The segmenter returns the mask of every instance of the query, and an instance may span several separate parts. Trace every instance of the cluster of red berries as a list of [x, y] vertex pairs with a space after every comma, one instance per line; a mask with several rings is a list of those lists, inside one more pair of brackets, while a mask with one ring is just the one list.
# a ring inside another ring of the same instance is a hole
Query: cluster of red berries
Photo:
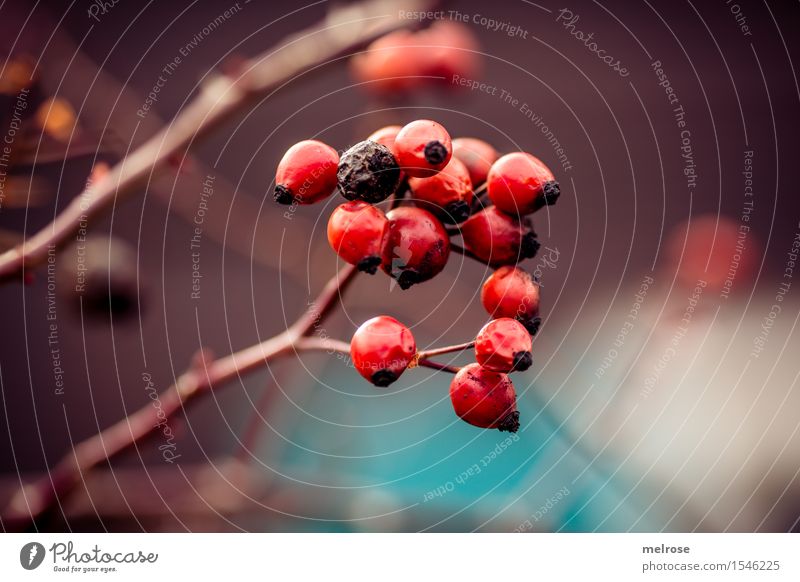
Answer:
[[[494, 319], [481, 329], [474, 341], [476, 362], [459, 369], [451, 385], [451, 400], [458, 416], [479, 427], [516, 431], [519, 425], [514, 387], [507, 373], [525, 370], [532, 364], [532, 337], [539, 325], [539, 286], [531, 275], [516, 265], [521, 260], [535, 256], [539, 246], [528, 215], [558, 199], [559, 187], [549, 169], [535, 157], [522, 151], [500, 156], [490, 144], [474, 138], [452, 139], [443, 126], [431, 120], [418, 120], [405, 126], [385, 126], [340, 155], [333, 148], [315, 140], [300, 142], [288, 150], [279, 164], [276, 179], [275, 200], [280, 203], [310, 204], [328, 197], [336, 188], [348, 201], [335, 208], [329, 219], [327, 233], [330, 246], [345, 261], [372, 275], [380, 268], [404, 289], [432, 278], [444, 269], [452, 248], [450, 236], [461, 235], [465, 249], [461, 251], [496, 269], [483, 285], [480, 301]], [[361, 375], [377, 386], [389, 386], [408, 368], [417, 365], [421, 355], [410, 329], [390, 316], [379, 316], [362, 324], [351, 340], [352, 362]], [[375, 205], [393, 197], [388, 212]], [[485, 188], [488, 202], [475, 195]]]

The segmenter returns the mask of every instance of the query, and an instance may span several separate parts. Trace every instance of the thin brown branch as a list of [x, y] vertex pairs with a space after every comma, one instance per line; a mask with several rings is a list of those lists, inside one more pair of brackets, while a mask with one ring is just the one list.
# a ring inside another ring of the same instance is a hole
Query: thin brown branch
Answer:
[[439, 355], [456, 352], [467, 350], [473, 348], [475, 345], [475, 340], [459, 344], [426, 350], [418, 352], [417, 357], [420, 361], [426, 359]]
[[221, 359], [215, 360], [202, 349], [194, 359], [189, 369], [176, 379], [175, 383], [159, 395], [159, 406], [147, 405], [94, 436], [76, 445], [43, 477], [19, 490], [12, 498], [2, 515], [3, 526], [8, 530], [21, 530], [54, 508], [82, 481], [84, 475], [100, 464], [108, 461], [148, 436], [158, 431], [164, 422], [183, 410], [190, 401], [280, 357], [308, 349], [319, 349], [318, 342], [305, 338], [330, 312], [358, 271], [353, 267], [348, 265], [330, 280], [307, 311], [283, 333]]
[[278, 48], [267, 51], [244, 63], [238, 77], [218, 73], [201, 86], [198, 96], [168, 125], [112, 168], [108, 176], [85, 189], [47, 226], [24, 242], [0, 255], [0, 281], [16, 278], [26, 270], [44, 262], [51, 247], [60, 247], [68, 243], [84, 221], [100, 213], [147, 183], [153, 174], [167, 166], [170, 159], [180, 159], [186, 151], [235, 115], [243, 112], [261, 97], [307, 71], [338, 57], [355, 51], [390, 31], [414, 25], [412, 19], [400, 19], [398, 9], [417, 10], [428, 8], [431, 3], [424, 0], [404, 0], [402, 4], [393, 0], [374, 0], [332, 9], [324, 23], [296, 34]]
[[417, 365], [421, 367], [425, 367], [449, 373], [455, 374], [461, 369], [458, 367], [456, 367], [426, 359], [417, 361]]

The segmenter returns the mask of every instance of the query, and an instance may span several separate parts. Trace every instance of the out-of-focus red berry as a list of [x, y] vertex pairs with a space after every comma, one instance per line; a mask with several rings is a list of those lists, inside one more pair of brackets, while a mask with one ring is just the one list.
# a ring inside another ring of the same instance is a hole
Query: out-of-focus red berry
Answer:
[[465, 248], [483, 261], [493, 266], [513, 265], [522, 260], [535, 256], [540, 246], [535, 233], [526, 220], [522, 221], [500, 211], [493, 205], [472, 215], [461, 227], [462, 234]]
[[353, 335], [351, 342], [351, 357], [356, 370], [366, 379], [375, 385], [381, 387], [387, 386], [396, 381], [416, 355], [416, 343], [411, 331], [404, 325], [391, 316], [378, 316], [367, 321], [360, 326]]
[[452, 142], [449, 134], [443, 126], [433, 120], [416, 120], [403, 127], [395, 138], [395, 154], [400, 167], [410, 177], [430, 177], [444, 168], [450, 160], [452, 155]]
[[560, 188], [552, 173], [542, 161], [530, 154], [522, 152], [514, 152], [501, 157], [492, 165], [487, 177], [487, 189], [489, 197], [497, 208], [511, 215], [529, 214], [546, 205], [554, 204], [560, 194]]
[[338, 255], [345, 261], [356, 266], [360, 271], [374, 274], [382, 260], [381, 256], [389, 221], [381, 210], [363, 201], [352, 201], [340, 205], [330, 216], [327, 228], [328, 239], [331, 246]]
[[326, 144], [316, 140], [305, 140], [294, 145], [285, 153], [278, 166], [276, 174], [275, 200], [282, 204], [310, 204], [320, 201], [328, 196], [335, 190], [337, 183], [337, 169], [339, 161], [339, 156], [336, 150]]
[[453, 83], [453, 77], [475, 78], [480, 73], [480, 56], [478, 52], [479, 47], [474, 34], [465, 24], [449, 21], [436, 21], [428, 28], [417, 33], [418, 42], [425, 47], [420, 65], [425, 75], [440, 79], [443, 84], [449, 87], [459, 87], [458, 83]]
[[678, 281], [688, 287], [695, 287], [700, 280], [704, 281], [710, 290], [729, 292], [737, 284], [751, 284], [757, 266], [759, 245], [752, 231], [742, 232], [738, 223], [730, 218], [713, 214], [707, 214], [692, 217], [683, 223], [674, 227], [667, 239], [668, 256], [672, 268], [677, 269]]
[[512, 381], [506, 374], [491, 371], [475, 363], [463, 367], [455, 376], [451, 382], [450, 391], [451, 402], [457, 415], [470, 424], [483, 428], [494, 428], [504, 431], [516, 432], [519, 427], [519, 416], [516, 405], [516, 396]]
[[498, 152], [488, 143], [480, 139], [479, 138], [457, 138], [452, 140], [453, 152], [453, 156], [463, 162], [469, 172], [474, 187], [485, 181], [492, 165], [499, 157]]
[[383, 254], [382, 269], [396, 280], [402, 289], [406, 289], [415, 284], [429, 280], [442, 271], [446, 265], [450, 252], [450, 243], [449, 238], [441, 222], [432, 214], [426, 210], [414, 207], [399, 207], [388, 212], [389, 227]]
[[513, 318], [521, 322], [530, 333], [535, 333], [539, 327], [540, 287], [529, 273], [519, 267], [505, 266], [496, 270], [484, 283], [481, 292], [481, 302], [490, 316], [497, 318]]
[[415, 202], [420, 203], [432, 212], [445, 223], [454, 224], [463, 222], [469, 215], [473, 197], [472, 184], [468, 170], [461, 161], [453, 157], [445, 168], [435, 175], [427, 178], [409, 178], [409, 186], [412, 191]]
[[519, 321], [509, 318], [501, 318], [490, 321], [482, 328], [476, 337], [475, 352], [477, 362], [483, 367], [491, 371], [507, 373], [513, 371], [523, 371], [528, 369], [532, 363], [532, 343], [530, 334]]
[[423, 85], [438, 85], [448, 88], [458, 88], [462, 86], [452, 81], [455, 75], [464, 78], [476, 78], [480, 71], [479, 47], [474, 35], [468, 27], [460, 23], [444, 21], [437, 21], [428, 28], [417, 32], [399, 31], [388, 34], [375, 41], [362, 53], [351, 58], [351, 69], [355, 78], [369, 90], [390, 97], [417, 89]]

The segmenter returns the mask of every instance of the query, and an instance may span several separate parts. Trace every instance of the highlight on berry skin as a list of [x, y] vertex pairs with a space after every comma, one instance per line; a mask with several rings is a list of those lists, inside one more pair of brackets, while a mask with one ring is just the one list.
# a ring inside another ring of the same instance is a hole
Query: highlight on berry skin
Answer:
[[339, 162], [339, 156], [335, 149], [317, 140], [305, 140], [294, 145], [285, 153], [278, 166], [276, 174], [274, 200], [280, 204], [312, 204], [327, 198], [336, 189], [337, 183], [336, 173]]

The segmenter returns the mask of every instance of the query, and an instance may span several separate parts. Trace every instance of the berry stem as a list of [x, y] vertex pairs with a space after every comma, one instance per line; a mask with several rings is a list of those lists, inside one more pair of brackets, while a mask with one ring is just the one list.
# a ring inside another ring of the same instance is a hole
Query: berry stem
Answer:
[[460, 368], [437, 362], [428, 359], [418, 360], [417, 365], [421, 367], [425, 367], [433, 369], [444, 372], [455, 374], [460, 370]]
[[85, 478], [86, 473], [112, 459], [157, 431], [167, 421], [185, 409], [189, 402], [207, 394], [238, 378], [243, 374], [261, 368], [270, 361], [302, 351], [329, 349], [329, 341], [337, 348], [335, 340], [325, 340], [307, 337], [333, 309], [358, 271], [349, 264], [329, 280], [316, 299], [294, 324], [276, 336], [220, 359], [215, 359], [205, 350], [198, 351], [188, 369], [176, 379], [174, 384], [159, 394], [160, 408], [149, 403], [97, 434], [73, 446], [56, 465], [42, 477], [21, 487], [13, 496], [0, 515], [5, 530], [24, 530], [58, 509], [62, 510], [62, 502]]
[[473, 339], [472, 341], [459, 344], [426, 350], [418, 352], [417, 356], [418, 360], [425, 360], [431, 357], [444, 354], [467, 350], [472, 348], [476, 345]]
[[472, 213], [477, 212], [487, 207], [492, 205], [491, 199], [489, 200], [487, 192], [487, 182], [484, 182], [483, 184], [473, 191], [474, 197], [472, 204]]

